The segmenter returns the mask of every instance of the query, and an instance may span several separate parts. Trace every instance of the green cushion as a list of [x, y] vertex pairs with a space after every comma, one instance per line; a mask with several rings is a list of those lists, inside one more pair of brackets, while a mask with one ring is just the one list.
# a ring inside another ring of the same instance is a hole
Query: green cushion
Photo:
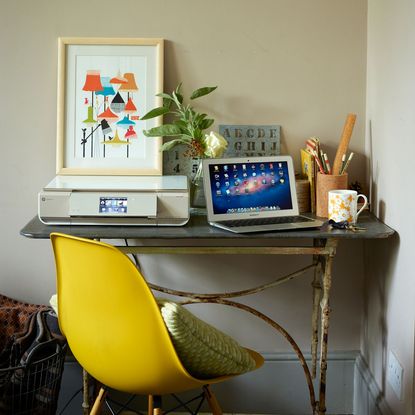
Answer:
[[201, 379], [211, 378], [224, 375], [239, 374], [253, 370], [256, 366], [255, 361], [247, 351], [243, 348], [232, 338], [217, 329], [197, 318], [184, 307], [174, 302], [162, 299], [157, 299], [162, 315], [177, 353], [183, 365], [192, 376]]

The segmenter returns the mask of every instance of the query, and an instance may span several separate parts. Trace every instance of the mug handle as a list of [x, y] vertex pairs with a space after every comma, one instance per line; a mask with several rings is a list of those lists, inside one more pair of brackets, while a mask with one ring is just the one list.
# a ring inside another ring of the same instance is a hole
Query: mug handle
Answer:
[[367, 197], [366, 196], [362, 194], [358, 194], [357, 197], [357, 201], [361, 196], [364, 200], [364, 204], [361, 208], [356, 214], [356, 222], [357, 220], [357, 219], [361, 212], [367, 207], [368, 203]]

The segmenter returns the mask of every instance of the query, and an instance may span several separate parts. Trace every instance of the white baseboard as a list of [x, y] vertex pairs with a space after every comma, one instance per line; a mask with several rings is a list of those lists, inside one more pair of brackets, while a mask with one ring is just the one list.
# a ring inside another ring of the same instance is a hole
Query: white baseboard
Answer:
[[[308, 390], [303, 371], [294, 353], [264, 353], [265, 362], [264, 366], [256, 371], [240, 376], [218, 385], [214, 385], [213, 389], [222, 407], [223, 411], [227, 413], [250, 414], [307, 415], [311, 414], [311, 409]], [[334, 415], [353, 414], [355, 375], [356, 360], [360, 353], [354, 351], [346, 352], [329, 353], [328, 357], [327, 388], [327, 414]], [[76, 362], [66, 362], [59, 405], [60, 409], [73, 393], [82, 386], [82, 372]], [[63, 414], [64, 415], [80, 414], [79, 410], [81, 403], [81, 398], [79, 394]], [[145, 408], [145, 400], [139, 398], [137, 406]], [[162, 398], [169, 408], [169, 398]], [[305, 355], [306, 361], [310, 362], [310, 355]], [[317, 398], [318, 400], [318, 390], [316, 390]], [[389, 415], [387, 412], [381, 415]], [[361, 413], [358, 415], [369, 415]]]
[[[293, 415], [303, 415], [312, 413], [308, 389], [303, 370], [294, 353], [263, 353], [265, 364], [261, 369], [215, 386], [214, 391], [225, 412], [235, 413]], [[332, 353], [328, 354], [327, 389], [326, 405], [328, 414], [341, 415], [353, 413], [354, 366], [358, 353], [354, 351]], [[305, 355], [307, 362], [310, 366], [310, 355]], [[316, 388], [316, 399], [318, 399], [318, 389]], [[317, 379], [313, 382], [317, 384]]]
[[385, 400], [384, 396], [368, 366], [364, 358], [359, 354], [356, 360], [356, 365], [354, 387], [354, 415], [393, 415], [391, 410]]

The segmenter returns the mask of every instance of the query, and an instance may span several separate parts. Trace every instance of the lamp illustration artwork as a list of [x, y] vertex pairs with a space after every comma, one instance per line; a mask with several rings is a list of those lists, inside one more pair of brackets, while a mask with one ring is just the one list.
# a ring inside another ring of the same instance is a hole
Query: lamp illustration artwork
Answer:
[[[108, 97], [114, 95], [115, 95], [115, 91], [113, 87], [110, 83], [110, 77], [101, 77], [101, 81], [103, 89], [97, 92], [96, 91], [96, 96], [101, 95], [104, 97], [104, 114], [107, 108]], [[101, 120], [101, 128], [102, 128], [104, 144], [103, 149], [103, 156], [105, 159], [105, 148], [106, 134], [111, 134], [112, 130], [108, 123], [108, 121], [104, 118], [99, 119], [101, 114], [97, 117], [99, 122]]]
[[[130, 154], [129, 147], [134, 139], [137, 139], [137, 134], [134, 128], [139, 117], [137, 114], [137, 108], [133, 100], [133, 94], [139, 90], [136, 82], [134, 73], [128, 72], [121, 75], [120, 70], [115, 77], [105, 76], [101, 76], [100, 70], [87, 70], [85, 81], [82, 91], [92, 92], [90, 98], [83, 97], [84, 103], [87, 107], [87, 118], [82, 121], [83, 126], [82, 131], [83, 135], [81, 140], [82, 150], [82, 157], [86, 158], [86, 145], [90, 143], [90, 158], [99, 157], [99, 147], [94, 146], [94, 135], [102, 134], [102, 157], [111, 156], [107, 151], [106, 147], [109, 146], [115, 148], [121, 146], [126, 146], [126, 157], [129, 158]], [[90, 128], [89, 134], [87, 135], [88, 128]]]
[[82, 89], [84, 91], [91, 91], [91, 105], [88, 106], [88, 114], [87, 118], [83, 122], [86, 126], [91, 128], [91, 132], [89, 136], [85, 138], [86, 130], [83, 130], [83, 139], [82, 141], [84, 158], [85, 156], [85, 145], [88, 139], [91, 138], [91, 159], [93, 156], [93, 141], [94, 127], [98, 120], [94, 120], [94, 92], [103, 90], [103, 87], [101, 83], [100, 72], [96, 70], [88, 70], [87, 73], [85, 83]]
[[117, 146], [120, 145], [128, 145], [127, 141], [125, 141], [120, 139], [118, 133], [118, 131], [117, 128], [113, 139], [106, 142], [105, 145]]
[[[125, 73], [124, 78], [128, 81], [121, 84], [118, 91], [127, 92], [127, 105], [126, 103], [123, 110], [125, 114], [126, 114], [122, 120], [117, 123], [121, 128], [125, 128], [127, 130], [124, 137], [126, 138], [128, 144], [130, 139], [134, 138], [134, 134], [136, 135], [132, 128], [136, 123], [130, 119], [131, 114], [135, 113], [138, 110], [129, 94], [138, 91], [138, 87], [136, 83], [134, 73]], [[127, 157], [129, 157], [129, 144], [127, 146]]]

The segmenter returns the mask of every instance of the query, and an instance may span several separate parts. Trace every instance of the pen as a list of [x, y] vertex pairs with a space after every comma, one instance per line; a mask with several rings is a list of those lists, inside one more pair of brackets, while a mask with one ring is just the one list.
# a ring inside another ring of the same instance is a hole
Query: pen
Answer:
[[347, 161], [343, 169], [342, 168], [341, 174], [344, 174], [346, 171], [349, 165], [351, 160], [352, 160], [354, 154], [355, 153], [351, 152]]
[[325, 160], [323, 151], [320, 148], [320, 159], [323, 169], [326, 174], [328, 173], [328, 171]]

